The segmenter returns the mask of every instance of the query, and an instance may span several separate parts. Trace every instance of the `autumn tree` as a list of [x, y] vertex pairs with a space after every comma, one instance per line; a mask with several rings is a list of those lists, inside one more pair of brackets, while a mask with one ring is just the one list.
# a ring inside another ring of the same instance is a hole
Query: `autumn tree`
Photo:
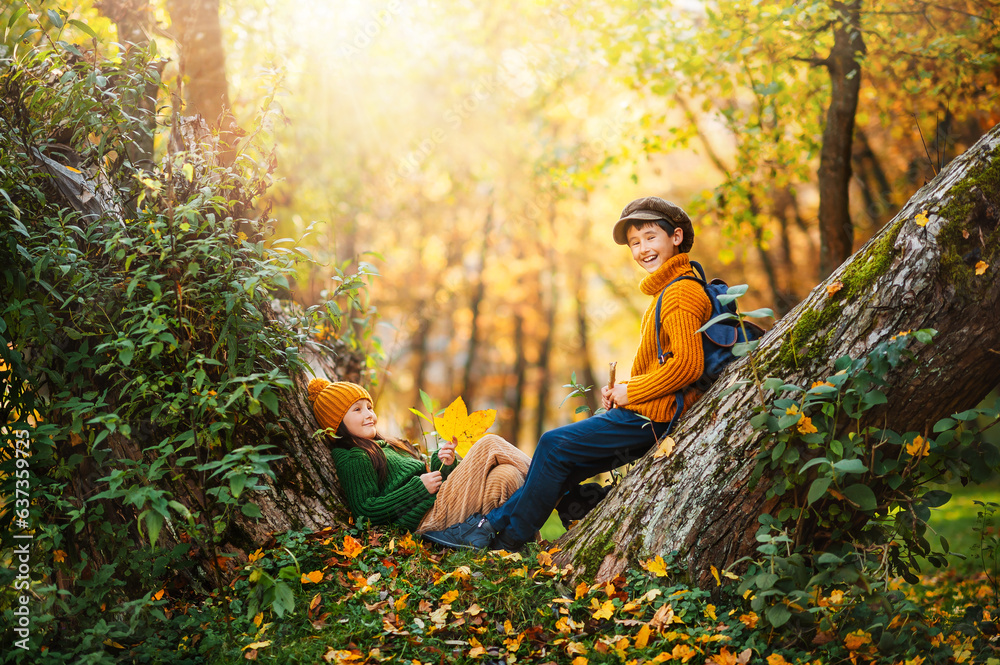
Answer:
[[[683, 146], [706, 131], [709, 119], [726, 127], [725, 135], [712, 134], [725, 163], [724, 180], [695, 210], [717, 220], [720, 230], [763, 249], [762, 264], [793, 261], [786, 236], [792, 232], [798, 245], [806, 241], [788, 221], [790, 204], [795, 217], [815, 218], [819, 233], [819, 278], [823, 278], [853, 252], [859, 216], [876, 229], [923, 177], [969, 145], [994, 122], [986, 100], [995, 88], [995, 57], [998, 23], [996, 3], [897, 1], [865, 2], [823, 2], [800, 3], [711, 2], [701, 10], [684, 10], [665, 3], [652, 11], [639, 11], [637, 5], [605, 11], [606, 52], [636, 89], [665, 99], [671, 107], [700, 109], [699, 114], [650, 110], [647, 147], [651, 153]], [[797, 199], [816, 190], [819, 211], [804, 211]], [[771, 278], [773, 295], [780, 304], [785, 289], [801, 289], [809, 284], [781, 285]], [[861, 238], [872, 232], [862, 225]]]
[[[800, 556], [815, 557], [825, 550], [849, 557], [879, 551], [886, 575], [914, 564], [900, 548], [903, 540], [925, 555], [935, 556], [925, 535], [928, 508], [947, 498], [926, 492], [925, 482], [944, 477], [984, 480], [999, 461], [996, 449], [973, 436], [969, 411], [993, 388], [1000, 373], [996, 312], [1000, 311], [1000, 128], [996, 128], [924, 186], [875, 237], [843, 264], [771, 330], [750, 358], [735, 364], [686, 415], [672, 437], [638, 463], [615, 492], [561, 541], [560, 560], [574, 563], [579, 573], [607, 580], [645, 557], [676, 552], [702, 584], [710, 584], [713, 569], [724, 570], [746, 557], [757, 559], [759, 541], [781, 536]], [[845, 413], [818, 405], [851, 401], [857, 405]], [[831, 515], [845, 516], [837, 526], [818, 527]], [[851, 533], [881, 524], [852, 544]], [[900, 472], [916, 484], [902, 493]]]

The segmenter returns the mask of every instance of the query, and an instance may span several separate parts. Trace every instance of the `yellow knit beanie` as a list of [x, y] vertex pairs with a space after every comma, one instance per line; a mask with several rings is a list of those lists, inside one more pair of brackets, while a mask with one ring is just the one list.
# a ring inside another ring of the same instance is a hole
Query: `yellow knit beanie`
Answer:
[[341, 423], [349, 408], [358, 400], [365, 399], [372, 401], [370, 394], [362, 386], [348, 382], [336, 382], [332, 383], [325, 379], [317, 378], [310, 381], [308, 388], [308, 398], [312, 402], [314, 414], [321, 427], [336, 430]]

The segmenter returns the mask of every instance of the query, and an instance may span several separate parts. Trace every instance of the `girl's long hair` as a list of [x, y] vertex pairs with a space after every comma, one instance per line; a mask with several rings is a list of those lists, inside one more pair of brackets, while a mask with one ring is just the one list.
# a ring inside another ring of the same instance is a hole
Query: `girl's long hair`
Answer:
[[[342, 422], [336, 430], [336, 437], [331, 437], [333, 446], [343, 448], [357, 447], [362, 449], [368, 456], [374, 468], [380, 488], [385, 483], [388, 471], [387, 461], [384, 452], [376, 440], [353, 436]], [[393, 448], [402, 454], [410, 456], [418, 460], [422, 459], [419, 452], [411, 443], [391, 437], [386, 437], [376, 434], [379, 439], [384, 441]]]

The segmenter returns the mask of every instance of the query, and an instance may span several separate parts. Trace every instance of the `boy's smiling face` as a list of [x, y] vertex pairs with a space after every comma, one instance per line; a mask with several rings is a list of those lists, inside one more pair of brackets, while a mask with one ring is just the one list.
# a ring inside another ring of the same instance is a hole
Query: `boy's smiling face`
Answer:
[[653, 221], [642, 226], [629, 228], [627, 232], [627, 243], [632, 252], [634, 260], [649, 273], [653, 273], [667, 261], [679, 253], [678, 247], [683, 241], [683, 230], [677, 227], [671, 235]]

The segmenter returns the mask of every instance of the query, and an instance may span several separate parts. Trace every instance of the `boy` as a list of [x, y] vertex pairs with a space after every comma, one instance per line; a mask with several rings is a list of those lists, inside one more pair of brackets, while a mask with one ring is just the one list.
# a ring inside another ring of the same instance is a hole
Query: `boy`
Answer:
[[[700, 283], [690, 280], [671, 281], [683, 275], [694, 275], [687, 253], [693, 245], [694, 233], [690, 219], [680, 207], [657, 197], [645, 197], [628, 203], [613, 229], [615, 243], [628, 246], [636, 263], [648, 273], [640, 284], [640, 291], [653, 298], [642, 320], [639, 343], [629, 380], [602, 389], [602, 402], [607, 412], [544, 433], [535, 450], [525, 483], [508, 501], [485, 516], [477, 515], [441, 531], [424, 534], [429, 540], [454, 547], [487, 547], [515, 552], [533, 538], [563, 495], [585, 479], [640, 458], [675, 425], [678, 405], [683, 404], [682, 413], [701, 395], [691, 384], [702, 375], [704, 360], [700, 336], [696, 331], [711, 318], [711, 304]], [[660, 345], [663, 354], [658, 353], [655, 314], [657, 297], [665, 290], [660, 313]]]

